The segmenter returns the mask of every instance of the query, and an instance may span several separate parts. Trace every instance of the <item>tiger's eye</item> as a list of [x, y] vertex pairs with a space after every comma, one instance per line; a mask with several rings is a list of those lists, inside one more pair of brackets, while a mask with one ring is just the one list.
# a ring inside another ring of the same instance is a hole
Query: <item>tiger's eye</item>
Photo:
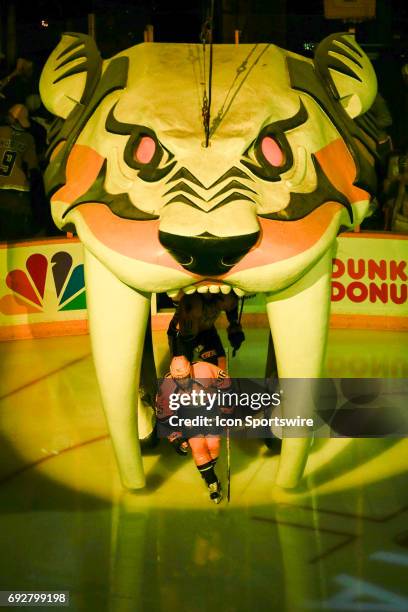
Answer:
[[271, 166], [275, 167], [279, 167], [283, 165], [285, 161], [285, 156], [280, 146], [277, 141], [273, 138], [269, 136], [265, 136], [262, 140], [261, 145], [262, 154]]
[[142, 136], [139, 141], [133, 155], [135, 161], [144, 164], [148, 164], [152, 160], [156, 150], [156, 143], [154, 139], [149, 136]]

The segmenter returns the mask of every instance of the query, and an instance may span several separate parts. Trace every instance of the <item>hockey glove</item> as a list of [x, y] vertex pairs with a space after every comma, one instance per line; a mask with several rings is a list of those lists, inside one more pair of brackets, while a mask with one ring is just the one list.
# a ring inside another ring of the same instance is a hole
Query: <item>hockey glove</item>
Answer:
[[232, 323], [228, 328], [228, 338], [231, 345], [233, 349], [232, 356], [234, 357], [236, 353], [239, 349], [242, 343], [246, 339], [243, 331], [241, 325], [237, 323]]

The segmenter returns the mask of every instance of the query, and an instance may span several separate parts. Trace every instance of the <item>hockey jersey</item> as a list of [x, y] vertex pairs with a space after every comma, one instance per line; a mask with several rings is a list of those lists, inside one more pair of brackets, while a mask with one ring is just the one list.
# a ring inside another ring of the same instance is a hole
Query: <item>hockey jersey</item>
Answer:
[[[191, 377], [193, 381], [193, 387], [197, 390], [204, 387], [207, 391], [210, 385], [214, 391], [215, 389], [224, 390], [230, 388], [231, 382], [225, 372], [217, 366], [207, 362], [200, 361], [192, 363], [192, 370]], [[156, 397], [156, 413], [158, 421], [165, 422], [174, 412], [170, 407], [169, 399], [172, 394], [181, 394], [186, 393], [178, 384], [176, 379], [173, 379], [169, 372], [163, 380]]]
[[17, 130], [7, 124], [0, 127], [0, 189], [7, 190], [30, 191], [29, 173], [33, 169], [38, 167], [38, 163], [34, 139], [30, 132]]

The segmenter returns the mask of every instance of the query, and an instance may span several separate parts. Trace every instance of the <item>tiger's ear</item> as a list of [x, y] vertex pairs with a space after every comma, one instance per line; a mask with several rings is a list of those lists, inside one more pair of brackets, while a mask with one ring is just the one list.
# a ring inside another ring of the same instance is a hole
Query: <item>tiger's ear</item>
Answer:
[[65, 119], [78, 104], [85, 104], [90, 98], [100, 77], [102, 64], [102, 60], [94, 40], [88, 35], [77, 33], [64, 33], [60, 42], [51, 54], [45, 65], [40, 78], [40, 95], [45, 106], [52, 114]]
[[349, 116], [353, 118], [365, 113], [372, 105], [377, 93], [377, 78], [373, 67], [368, 57], [355, 40], [353, 35], [346, 33], [337, 33], [326, 38], [316, 47], [314, 62], [316, 71], [334, 98], [339, 101]]

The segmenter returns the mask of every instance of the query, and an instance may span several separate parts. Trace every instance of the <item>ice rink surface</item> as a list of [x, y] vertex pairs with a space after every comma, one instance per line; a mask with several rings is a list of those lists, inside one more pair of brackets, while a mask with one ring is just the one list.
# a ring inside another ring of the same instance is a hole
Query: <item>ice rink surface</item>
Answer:
[[[121, 487], [99, 397], [88, 336], [80, 336], [0, 343], [0, 428], [2, 439], [0, 450], [0, 589], [5, 590], [70, 590], [72, 611], [133, 612], [221, 610], [227, 612], [258, 610], [284, 612], [335, 610], [395, 612], [408, 611], [408, 443], [402, 438], [317, 440], [313, 445], [304, 480], [296, 490], [285, 491], [273, 485], [279, 459], [260, 440], [232, 442], [232, 502], [213, 506], [190, 458], [178, 457], [164, 440], [144, 454], [147, 488], [137, 492], [126, 492]], [[336, 377], [408, 377], [408, 334], [392, 332], [332, 330], [329, 339], [326, 375]], [[247, 339], [231, 365], [231, 376], [263, 376], [267, 345], [267, 330], [246, 330]], [[154, 343], [159, 372], [164, 372], [167, 365], [165, 332], [154, 332]], [[226, 484], [225, 442], [217, 473]]]

